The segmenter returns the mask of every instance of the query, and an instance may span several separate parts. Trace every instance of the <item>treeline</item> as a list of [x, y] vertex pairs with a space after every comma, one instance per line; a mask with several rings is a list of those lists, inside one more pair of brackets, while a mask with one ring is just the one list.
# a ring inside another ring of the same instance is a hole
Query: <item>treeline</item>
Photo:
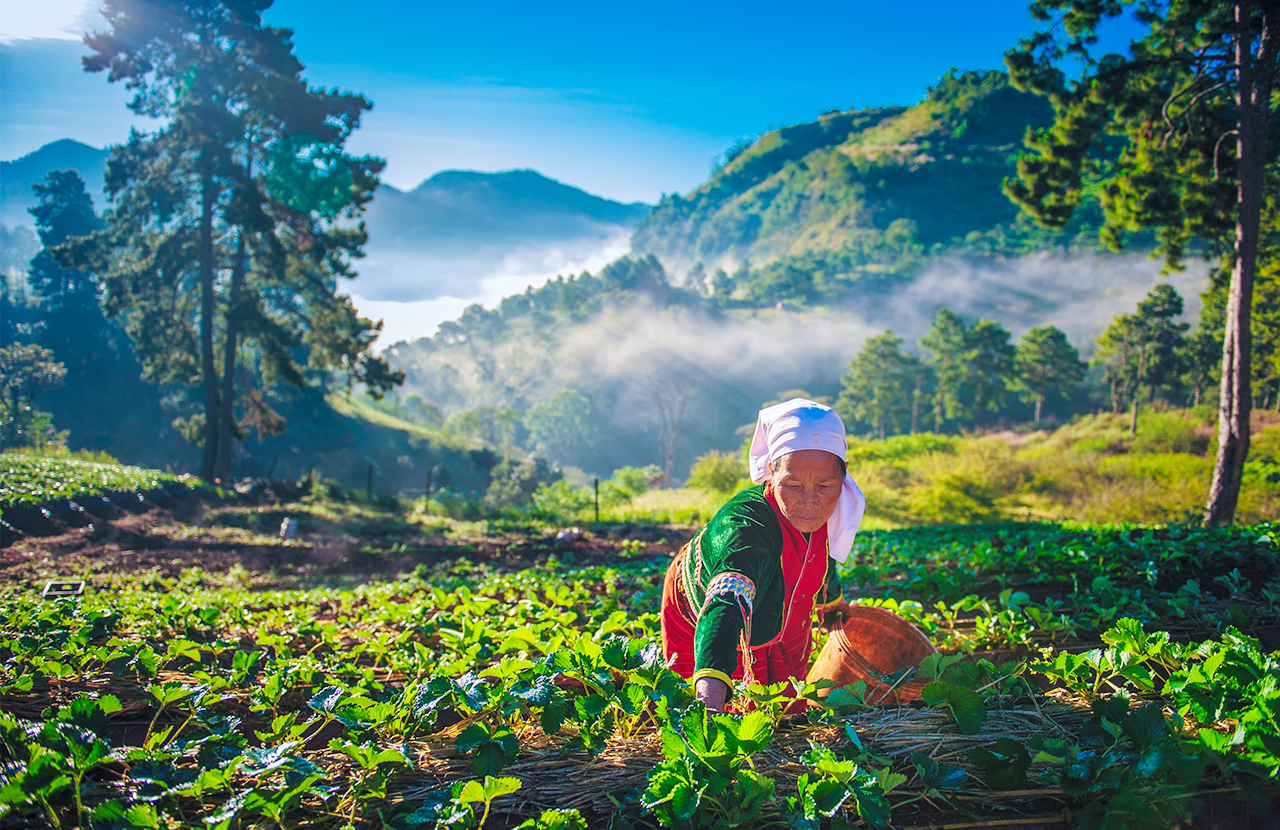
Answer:
[[[1170, 406], [1195, 406], [1215, 400], [1221, 370], [1223, 327], [1223, 289], [1209, 289], [1196, 329], [1181, 321], [1185, 301], [1170, 284], [1159, 284], [1129, 313], [1118, 315], [1096, 340], [1088, 365], [1062, 331], [1052, 326], [1032, 327], [1014, 344], [1009, 332], [995, 320], [981, 319], [969, 324], [954, 312], [943, 308], [918, 342], [919, 354], [904, 351], [904, 340], [889, 330], [868, 339], [841, 379], [842, 390], [834, 404], [853, 431], [880, 437], [929, 431], [939, 433], [961, 429], [978, 430], [999, 423], [1040, 425], [1046, 403], [1070, 401], [1087, 377], [1115, 414], [1128, 407], [1131, 433], [1136, 433], [1140, 403], [1160, 401]], [[1280, 408], [1280, 365], [1276, 361], [1280, 330], [1270, 309], [1260, 307], [1255, 326], [1254, 405]], [[1276, 288], [1267, 280], [1258, 292], [1258, 304], [1268, 303]]]
[[711, 312], [715, 307], [696, 291], [673, 285], [660, 261], [653, 255], [638, 258], [624, 257], [606, 266], [596, 275], [585, 272], [577, 276], [558, 276], [539, 287], [530, 287], [523, 293], [504, 298], [494, 310], [477, 303], [467, 307], [457, 320], [441, 323], [434, 337], [419, 339], [414, 345], [429, 349], [479, 341], [500, 340], [510, 327], [526, 327], [539, 329], [585, 321], [597, 315], [607, 303], [626, 304], [641, 300], [659, 307], [681, 306]]

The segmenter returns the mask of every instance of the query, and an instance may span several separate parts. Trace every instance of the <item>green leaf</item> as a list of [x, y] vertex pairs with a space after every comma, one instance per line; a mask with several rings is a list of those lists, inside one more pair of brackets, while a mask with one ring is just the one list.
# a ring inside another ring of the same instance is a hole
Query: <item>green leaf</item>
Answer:
[[978, 733], [987, 713], [981, 697], [974, 690], [961, 687], [952, 687], [948, 702], [957, 723], [962, 733], [968, 735], [973, 735]]
[[700, 791], [695, 790], [684, 782], [679, 782], [673, 789], [671, 795], [671, 804], [674, 814], [679, 818], [688, 820], [698, 810], [700, 803]]
[[687, 751], [687, 747], [682, 737], [674, 730], [668, 726], [664, 725], [661, 730], [661, 736], [662, 748], [664, 756], [667, 760], [676, 760], [685, 756]]
[[543, 709], [539, 717], [539, 723], [544, 733], [548, 735], [558, 734], [564, 722], [568, 715], [569, 705], [567, 701], [559, 699], [553, 699]]
[[522, 783], [519, 778], [509, 777], [497, 777], [485, 776], [482, 791], [485, 800], [492, 800], [498, 797], [514, 793], [522, 789]]
[[1023, 745], [1007, 737], [997, 739], [994, 753], [984, 747], [974, 747], [968, 754], [969, 761], [984, 770], [986, 784], [993, 789], [1002, 790], [1010, 790], [1019, 789], [1025, 785], [1027, 771], [1031, 764], [1030, 754]]
[[762, 750], [769, 745], [773, 732], [772, 725], [767, 715], [759, 710], [753, 710], [742, 717], [737, 733], [738, 750], [744, 754], [749, 755]]
[[844, 784], [829, 778], [823, 778], [811, 785], [806, 794], [807, 798], [811, 800], [815, 811], [821, 815], [829, 817], [835, 814], [849, 797], [850, 793]]
[[653, 769], [649, 776], [648, 784], [641, 796], [641, 805], [646, 809], [651, 810], [670, 799], [675, 789], [681, 782], [681, 778], [666, 769], [665, 765]]
[[866, 683], [860, 680], [845, 687], [833, 689], [822, 702], [824, 706], [838, 713], [843, 713], [862, 708], [866, 708]]
[[566, 810], [548, 809], [536, 818], [529, 819], [517, 826], [517, 830], [589, 830], [586, 821], [577, 810]]
[[948, 700], [951, 687], [950, 684], [940, 681], [935, 681], [925, 685], [921, 691], [921, 699], [927, 704], [931, 706], [936, 706], [945, 704]]
[[936, 791], [958, 787], [967, 778], [967, 774], [963, 769], [947, 763], [933, 759], [920, 752], [916, 752], [909, 756], [918, 773], [921, 783], [928, 789]]

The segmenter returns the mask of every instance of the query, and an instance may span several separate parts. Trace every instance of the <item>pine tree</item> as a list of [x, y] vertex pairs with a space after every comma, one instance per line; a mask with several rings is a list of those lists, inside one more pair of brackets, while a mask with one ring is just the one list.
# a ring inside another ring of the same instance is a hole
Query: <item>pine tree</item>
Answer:
[[1014, 388], [1021, 392], [1023, 401], [1035, 404], [1034, 421], [1040, 423], [1043, 403], [1051, 394], [1067, 398], [1084, 376], [1086, 367], [1080, 359], [1078, 350], [1067, 340], [1065, 333], [1052, 325], [1031, 328], [1023, 335], [1016, 349]]
[[928, 332], [918, 340], [920, 345], [930, 353], [928, 363], [933, 370], [936, 382], [932, 403], [934, 412], [934, 432], [940, 433], [945, 419], [969, 418], [970, 412], [963, 399], [968, 372], [967, 352], [968, 348], [968, 330], [962, 318], [948, 309], [940, 309]]
[[856, 357], [850, 361], [848, 373], [841, 378], [843, 389], [833, 406], [848, 423], [861, 422], [870, 423], [883, 441], [891, 428], [894, 433], [902, 431], [901, 425], [911, 411], [917, 379], [918, 359], [901, 351], [903, 340], [888, 330], [868, 339]]
[[1122, 398], [1129, 398], [1131, 406], [1130, 434], [1136, 434], [1141, 386], [1148, 386], [1149, 397], [1154, 398], [1157, 389], [1178, 376], [1180, 368], [1179, 353], [1184, 348], [1184, 336], [1189, 324], [1173, 322], [1183, 312], [1183, 299], [1170, 284], [1159, 284], [1138, 305], [1135, 313], [1118, 315], [1098, 339], [1095, 361], [1106, 367], [1106, 376], [1112, 385], [1113, 405], [1118, 409]]
[[[1027, 142], [1033, 153], [1020, 158], [1017, 178], [1005, 181], [1005, 192], [1045, 225], [1059, 228], [1069, 220], [1089, 185], [1099, 188], [1107, 220], [1103, 239], [1118, 249], [1127, 230], [1155, 229], [1166, 260], [1177, 266], [1189, 240], [1199, 238], [1230, 273], [1219, 402], [1219, 447], [1204, 519], [1209, 526], [1230, 522], [1235, 512], [1248, 448], [1251, 399], [1251, 310], [1264, 207], [1275, 186], [1266, 182], [1276, 171], [1280, 143], [1270, 139], [1270, 119], [1280, 99], [1274, 93], [1280, 42], [1280, 0], [1207, 0], [1191, 3], [1072, 0], [1033, 0], [1031, 14], [1049, 25], [1006, 54], [1011, 80], [1019, 88], [1050, 97], [1056, 121], [1048, 130], [1028, 131]], [[1128, 6], [1149, 31], [1131, 45], [1131, 57], [1109, 54], [1097, 59], [1090, 51], [1100, 22], [1125, 13]], [[1065, 59], [1082, 71], [1070, 80], [1061, 68]]]
[[[148, 379], [202, 384], [204, 414], [184, 424], [186, 434], [203, 445], [202, 477], [228, 476], [236, 426], [233, 405], [243, 348], [265, 387], [279, 381], [304, 384], [304, 369], [342, 368], [376, 395], [403, 379], [369, 352], [380, 325], [359, 317], [347, 298], [337, 295], [337, 280], [354, 276], [349, 263], [365, 242], [364, 224], [355, 222], [377, 184], [381, 160], [346, 156], [342, 148], [370, 104], [363, 96], [309, 89], [287, 30], [264, 26], [260, 16], [271, 0], [108, 0], [102, 11], [111, 28], [85, 39], [94, 52], [84, 60], [87, 71], [110, 70], [109, 79], [136, 91], [130, 109], [165, 122], [154, 133], [136, 133], [109, 158], [106, 185], [113, 202], [104, 232], [67, 250], [66, 260], [100, 268], [109, 312], [124, 315]], [[258, 421], [262, 395], [245, 391]]]
[[975, 428], [983, 411], [997, 412], [1006, 404], [1014, 374], [1015, 347], [1010, 343], [1010, 333], [997, 323], [986, 319], [980, 319], [969, 330], [966, 337], [968, 365], [968, 383], [973, 391], [973, 407]]

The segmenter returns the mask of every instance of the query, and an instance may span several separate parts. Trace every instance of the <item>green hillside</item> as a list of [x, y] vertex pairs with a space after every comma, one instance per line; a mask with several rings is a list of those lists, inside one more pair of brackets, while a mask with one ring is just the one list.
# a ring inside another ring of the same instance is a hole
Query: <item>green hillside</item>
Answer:
[[1048, 126], [1052, 113], [1046, 100], [1012, 89], [1004, 72], [957, 72], [948, 73], [918, 105], [826, 113], [816, 121], [772, 131], [729, 159], [705, 184], [689, 194], [667, 196], [639, 226], [632, 241], [635, 254], [655, 254], [670, 270], [705, 280], [716, 267], [732, 273], [746, 263], [759, 272], [733, 286], [742, 298], [763, 301], [809, 297], [835, 298], [854, 285], [908, 277], [929, 257], [947, 253], [1017, 254], [1065, 245], [1093, 245], [1096, 211], [1084, 211], [1076, 223], [1061, 233], [1050, 233], [1029, 223], [1001, 191], [1001, 181], [1013, 173], [1026, 129]]

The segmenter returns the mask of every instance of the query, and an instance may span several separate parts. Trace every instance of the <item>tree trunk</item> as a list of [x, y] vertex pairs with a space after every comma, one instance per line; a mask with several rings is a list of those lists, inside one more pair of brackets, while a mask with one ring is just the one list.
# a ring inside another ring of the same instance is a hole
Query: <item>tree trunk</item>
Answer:
[[1236, 250], [1226, 313], [1219, 409], [1218, 451], [1204, 521], [1207, 527], [1230, 523], [1234, 517], [1250, 438], [1251, 382], [1251, 311], [1264, 182], [1265, 141], [1278, 42], [1276, 29], [1280, 24], [1280, 4], [1273, 1], [1262, 4], [1266, 23], [1256, 65], [1252, 53], [1251, 6], [1248, 0], [1236, 4], [1237, 29], [1235, 39], [1238, 80], [1238, 113], [1237, 136], [1238, 176]]
[[1131, 436], [1136, 436], [1139, 402], [1138, 396], [1135, 391], [1131, 404], [1131, 409], [1130, 430]]
[[917, 372], [916, 377], [916, 385], [912, 400], [911, 433], [913, 436], [918, 430], [918, 421], [919, 407], [921, 399], [922, 379], [921, 374]]
[[233, 428], [234, 422], [235, 381], [238, 347], [238, 326], [237, 314], [245, 271], [246, 244], [241, 230], [237, 248], [236, 260], [233, 264], [226, 316], [221, 399], [218, 433], [216, 476], [224, 482], [229, 481], [234, 443]]
[[[234, 412], [236, 367], [238, 351], [238, 314], [246, 267], [246, 244], [244, 227], [238, 229], [237, 247], [227, 301], [223, 363], [222, 388], [218, 436], [216, 476], [224, 482], [229, 481], [234, 443], [233, 428], [235, 423]], [[251, 180], [253, 149], [251, 141], [247, 146], [247, 156], [244, 173], [246, 181]]]
[[1036, 395], [1035, 400], [1035, 423], [1038, 425], [1041, 419], [1042, 404], [1044, 399], [1044, 395]]
[[885, 415], [882, 411], [878, 416], [879, 437], [881, 441], [884, 441], [886, 437], [885, 420]]
[[201, 361], [205, 409], [204, 448], [200, 474], [202, 479], [210, 480], [214, 477], [218, 438], [219, 398], [213, 336], [215, 311], [214, 282], [214, 248], [212, 236], [213, 210], [215, 199], [215, 188], [211, 176], [206, 173], [203, 179], [201, 213], [199, 236], [199, 255], [201, 298], [200, 336], [201, 340]]

